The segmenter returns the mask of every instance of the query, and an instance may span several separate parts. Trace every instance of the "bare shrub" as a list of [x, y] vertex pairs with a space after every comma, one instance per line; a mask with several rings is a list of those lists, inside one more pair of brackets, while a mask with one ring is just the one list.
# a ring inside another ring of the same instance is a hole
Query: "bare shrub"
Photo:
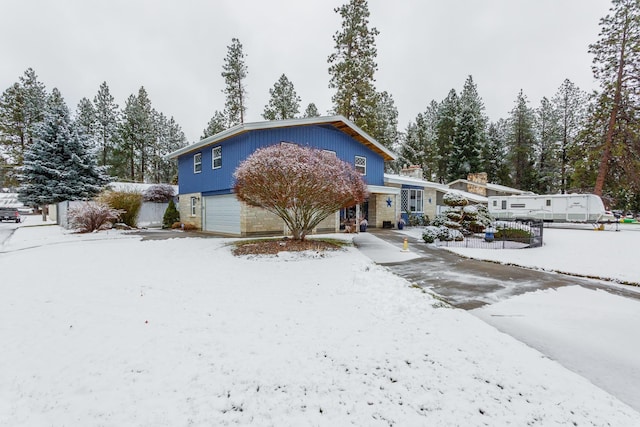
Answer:
[[113, 223], [119, 216], [122, 212], [120, 210], [114, 209], [102, 202], [83, 202], [83, 203], [70, 207], [68, 213], [69, 226], [74, 229], [82, 233], [86, 233], [111, 228]]

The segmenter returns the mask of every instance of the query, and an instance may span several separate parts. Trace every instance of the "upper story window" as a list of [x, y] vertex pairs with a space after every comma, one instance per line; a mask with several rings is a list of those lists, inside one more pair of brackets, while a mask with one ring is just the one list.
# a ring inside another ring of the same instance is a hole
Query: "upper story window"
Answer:
[[194, 156], [193, 161], [194, 173], [200, 173], [202, 170], [202, 153], [196, 153]]
[[366, 157], [359, 156], [355, 156], [355, 161], [354, 163], [356, 171], [357, 171], [363, 175], [366, 175]]
[[221, 168], [222, 164], [222, 148], [221, 146], [217, 146], [212, 148], [212, 168], [215, 169]]

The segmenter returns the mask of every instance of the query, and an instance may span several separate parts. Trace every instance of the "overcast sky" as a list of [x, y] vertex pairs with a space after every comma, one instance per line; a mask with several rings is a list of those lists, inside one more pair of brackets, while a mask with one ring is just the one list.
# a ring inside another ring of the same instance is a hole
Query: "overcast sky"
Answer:
[[[348, 0], [106, 0], [0, 0], [0, 91], [17, 81], [27, 67], [32, 67], [49, 91], [57, 86], [73, 111], [81, 97], [93, 99], [102, 81], [106, 81], [121, 108], [127, 97], [144, 85], [155, 109], [178, 120], [190, 142], [198, 139], [214, 111], [224, 109], [222, 65], [233, 36], [240, 39], [246, 53], [248, 109], [245, 121], [259, 121], [269, 98], [269, 90], [284, 72], [302, 99], [301, 111], [312, 101], [324, 115], [332, 108], [327, 59], [334, 49], [333, 35], [341, 26], [340, 16], [332, 10]], [[611, 0], [369, 0], [370, 26], [379, 29], [376, 86], [392, 94], [399, 112], [400, 131], [434, 100], [441, 101], [453, 87], [459, 93], [467, 76], [472, 74], [491, 120], [507, 117], [521, 88], [534, 108], [544, 95], [551, 98], [566, 77], [587, 92], [597, 88], [592, 76], [588, 45], [598, 39], [599, 19], [607, 14]]]

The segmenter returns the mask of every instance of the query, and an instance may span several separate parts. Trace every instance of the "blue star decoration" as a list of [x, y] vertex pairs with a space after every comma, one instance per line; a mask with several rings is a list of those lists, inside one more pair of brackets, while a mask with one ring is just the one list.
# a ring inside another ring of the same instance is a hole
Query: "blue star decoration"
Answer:
[[387, 207], [391, 207], [392, 205], [392, 199], [389, 197], [386, 199]]

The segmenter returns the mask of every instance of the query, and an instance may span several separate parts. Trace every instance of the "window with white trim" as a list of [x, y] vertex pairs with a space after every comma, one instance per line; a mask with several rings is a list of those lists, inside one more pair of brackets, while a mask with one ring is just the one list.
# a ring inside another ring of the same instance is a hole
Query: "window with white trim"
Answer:
[[355, 166], [356, 171], [363, 175], [366, 175], [366, 157], [360, 156], [355, 156], [354, 166]]
[[212, 148], [212, 169], [217, 169], [221, 168], [222, 164], [222, 148], [221, 146], [217, 146]]
[[200, 173], [202, 170], [202, 153], [196, 153], [193, 158], [193, 161], [194, 173]]
[[401, 196], [401, 210], [404, 212], [417, 214], [424, 213], [424, 190], [416, 189], [403, 189]]
[[191, 197], [190, 200], [190, 215], [192, 216], [196, 216], [197, 200], [197, 198], [195, 197]]
[[324, 150], [323, 148], [322, 153], [330, 157], [337, 157], [337, 155], [335, 151], [331, 150]]

